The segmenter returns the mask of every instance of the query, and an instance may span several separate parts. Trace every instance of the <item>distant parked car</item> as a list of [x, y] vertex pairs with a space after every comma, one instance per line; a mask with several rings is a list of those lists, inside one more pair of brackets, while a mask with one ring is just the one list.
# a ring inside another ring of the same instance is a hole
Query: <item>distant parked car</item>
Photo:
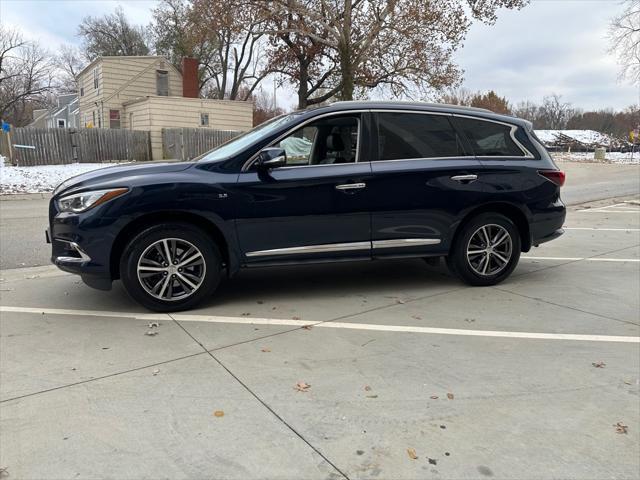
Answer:
[[415, 103], [343, 102], [280, 116], [209, 152], [194, 162], [112, 167], [74, 177], [56, 188], [50, 206], [50, 226], [46, 236], [52, 243], [52, 261], [62, 269], [81, 275], [87, 285], [106, 290], [119, 277], [132, 297], [150, 310], [173, 311], [194, 307], [212, 294], [224, 275], [234, 275], [241, 267], [403, 257], [445, 257], [451, 271], [470, 285], [494, 285], [508, 277], [517, 265], [521, 252], [561, 235], [566, 212], [559, 193], [565, 177], [533, 134], [529, 122], [478, 109]]

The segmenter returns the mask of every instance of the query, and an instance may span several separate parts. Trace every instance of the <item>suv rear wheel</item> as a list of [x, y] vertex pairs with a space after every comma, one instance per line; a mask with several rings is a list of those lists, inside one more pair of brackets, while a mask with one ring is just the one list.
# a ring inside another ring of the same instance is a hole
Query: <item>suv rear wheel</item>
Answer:
[[220, 282], [222, 266], [220, 253], [212, 239], [204, 232], [193, 225], [173, 223], [149, 227], [138, 234], [127, 245], [121, 258], [120, 269], [122, 281], [128, 293], [135, 301], [152, 310], [164, 312], [177, 311], [192, 308], [213, 293]]
[[479, 215], [463, 226], [453, 245], [447, 260], [447, 264], [452, 273], [459, 277], [466, 283], [476, 286], [485, 286], [498, 284], [508, 277], [515, 268], [519, 260], [521, 248], [521, 241], [518, 229], [510, 219], [500, 214], [494, 213], [485, 213]]

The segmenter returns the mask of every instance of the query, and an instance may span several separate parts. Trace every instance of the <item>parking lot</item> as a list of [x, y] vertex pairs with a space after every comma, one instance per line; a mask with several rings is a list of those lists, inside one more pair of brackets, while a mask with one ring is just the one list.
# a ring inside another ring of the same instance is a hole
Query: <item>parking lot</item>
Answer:
[[117, 282], [111, 292], [96, 291], [51, 266], [4, 270], [0, 287], [0, 465], [11, 478], [280, 478], [284, 479], [369, 478], [639, 478], [640, 470], [640, 204], [636, 195], [569, 207], [565, 236], [525, 254], [512, 277], [497, 287], [472, 288], [450, 277], [444, 268], [410, 260], [246, 270], [225, 283], [204, 308], [172, 315], [149, 313], [131, 301]]

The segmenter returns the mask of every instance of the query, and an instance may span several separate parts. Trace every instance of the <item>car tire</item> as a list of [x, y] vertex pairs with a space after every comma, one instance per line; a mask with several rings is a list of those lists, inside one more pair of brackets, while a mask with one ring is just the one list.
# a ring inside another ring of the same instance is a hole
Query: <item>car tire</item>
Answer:
[[213, 294], [221, 280], [222, 272], [222, 259], [218, 248], [212, 238], [192, 224], [172, 223], [149, 227], [135, 235], [126, 246], [120, 260], [121, 279], [128, 294], [137, 302], [151, 310], [161, 312], [170, 312], [191, 309]]
[[520, 258], [521, 246], [521, 238], [517, 227], [510, 219], [503, 215], [495, 213], [484, 213], [475, 217], [461, 227], [461, 231], [457, 234], [449, 254], [446, 259], [447, 266], [452, 273], [466, 283], [475, 286], [488, 286], [497, 284], [503, 281], [513, 272]]

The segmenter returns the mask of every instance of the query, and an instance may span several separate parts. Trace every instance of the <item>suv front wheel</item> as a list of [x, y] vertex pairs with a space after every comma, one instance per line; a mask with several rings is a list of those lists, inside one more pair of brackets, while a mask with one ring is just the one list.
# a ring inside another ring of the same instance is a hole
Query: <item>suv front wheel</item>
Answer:
[[120, 262], [121, 277], [126, 290], [133, 299], [151, 310], [167, 312], [189, 309], [201, 302], [215, 291], [221, 279], [222, 262], [218, 249], [212, 239], [197, 227], [187, 224], [166, 224], [149, 227], [133, 237], [125, 249]]
[[509, 218], [497, 213], [485, 213], [477, 216], [463, 226], [454, 243], [447, 259], [447, 264], [452, 273], [456, 275], [466, 283], [476, 286], [485, 286], [498, 284], [507, 278], [515, 268], [519, 260], [521, 248], [521, 239], [517, 228]]

